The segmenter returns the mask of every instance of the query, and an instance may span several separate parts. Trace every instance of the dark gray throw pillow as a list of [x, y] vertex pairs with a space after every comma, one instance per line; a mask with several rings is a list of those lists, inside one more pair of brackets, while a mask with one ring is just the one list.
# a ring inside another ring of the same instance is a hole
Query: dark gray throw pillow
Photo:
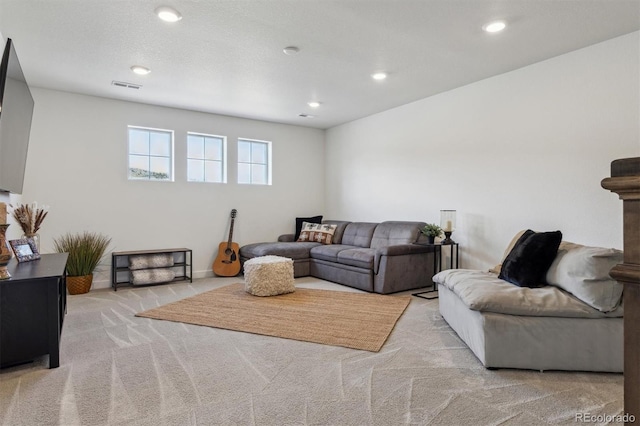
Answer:
[[296, 223], [294, 241], [297, 241], [299, 237], [301, 230], [303, 222], [314, 223], [321, 223], [322, 221], [323, 216], [322, 215], [318, 215], [318, 216], [303, 218], [305, 217], [300, 217], [296, 218]]
[[559, 231], [545, 232], [535, 232], [531, 230], [527, 230], [518, 240], [503, 262], [499, 278], [521, 287], [540, 287], [546, 285], [546, 274], [557, 254], [558, 248], [562, 239], [562, 233]]

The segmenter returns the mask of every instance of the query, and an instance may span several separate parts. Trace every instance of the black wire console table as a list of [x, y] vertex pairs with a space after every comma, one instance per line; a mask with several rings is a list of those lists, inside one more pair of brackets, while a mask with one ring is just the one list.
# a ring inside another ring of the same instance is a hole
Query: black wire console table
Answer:
[[[415, 244], [434, 247], [434, 275], [442, 270], [442, 247], [449, 247], [449, 269], [459, 269], [459, 244], [454, 242], [450, 244], [432, 243], [434, 244], [424, 243], [417, 243]], [[411, 295], [429, 300], [438, 299], [438, 293], [437, 284], [432, 281], [431, 286], [433, 290], [429, 290], [415, 293]]]

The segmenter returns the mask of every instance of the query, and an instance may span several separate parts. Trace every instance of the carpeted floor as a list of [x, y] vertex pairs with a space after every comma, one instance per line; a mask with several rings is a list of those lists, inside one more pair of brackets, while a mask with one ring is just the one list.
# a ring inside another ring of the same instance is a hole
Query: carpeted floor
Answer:
[[[414, 424], [473, 425], [510, 425], [575, 424], [576, 413], [614, 415], [622, 413], [622, 375], [612, 374], [502, 370], [486, 371], [438, 314], [437, 302], [414, 297], [379, 353], [192, 325], [134, 317], [136, 313], [238, 281], [218, 278], [144, 288], [94, 291], [86, 295], [69, 297], [69, 306], [62, 337], [61, 366], [49, 371], [46, 357], [29, 365], [0, 370], [0, 423], [4, 425], [203, 425], [226, 424], [249, 425], [391, 425]], [[306, 277], [296, 281], [302, 287], [353, 291], [345, 287]]]

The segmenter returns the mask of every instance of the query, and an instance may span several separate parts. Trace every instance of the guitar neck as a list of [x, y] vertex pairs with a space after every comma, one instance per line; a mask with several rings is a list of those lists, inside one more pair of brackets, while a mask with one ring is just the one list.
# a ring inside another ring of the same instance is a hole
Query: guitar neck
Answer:
[[227, 246], [228, 249], [231, 248], [232, 242], [233, 230], [234, 226], [234, 222], [235, 218], [232, 217], [231, 220], [229, 235]]

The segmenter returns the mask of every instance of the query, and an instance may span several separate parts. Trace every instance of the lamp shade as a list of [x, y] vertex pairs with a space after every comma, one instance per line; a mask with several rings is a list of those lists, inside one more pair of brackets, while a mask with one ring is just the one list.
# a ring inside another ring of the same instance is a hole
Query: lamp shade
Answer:
[[456, 227], [456, 210], [440, 210], [441, 218], [440, 225], [444, 232], [452, 232]]

